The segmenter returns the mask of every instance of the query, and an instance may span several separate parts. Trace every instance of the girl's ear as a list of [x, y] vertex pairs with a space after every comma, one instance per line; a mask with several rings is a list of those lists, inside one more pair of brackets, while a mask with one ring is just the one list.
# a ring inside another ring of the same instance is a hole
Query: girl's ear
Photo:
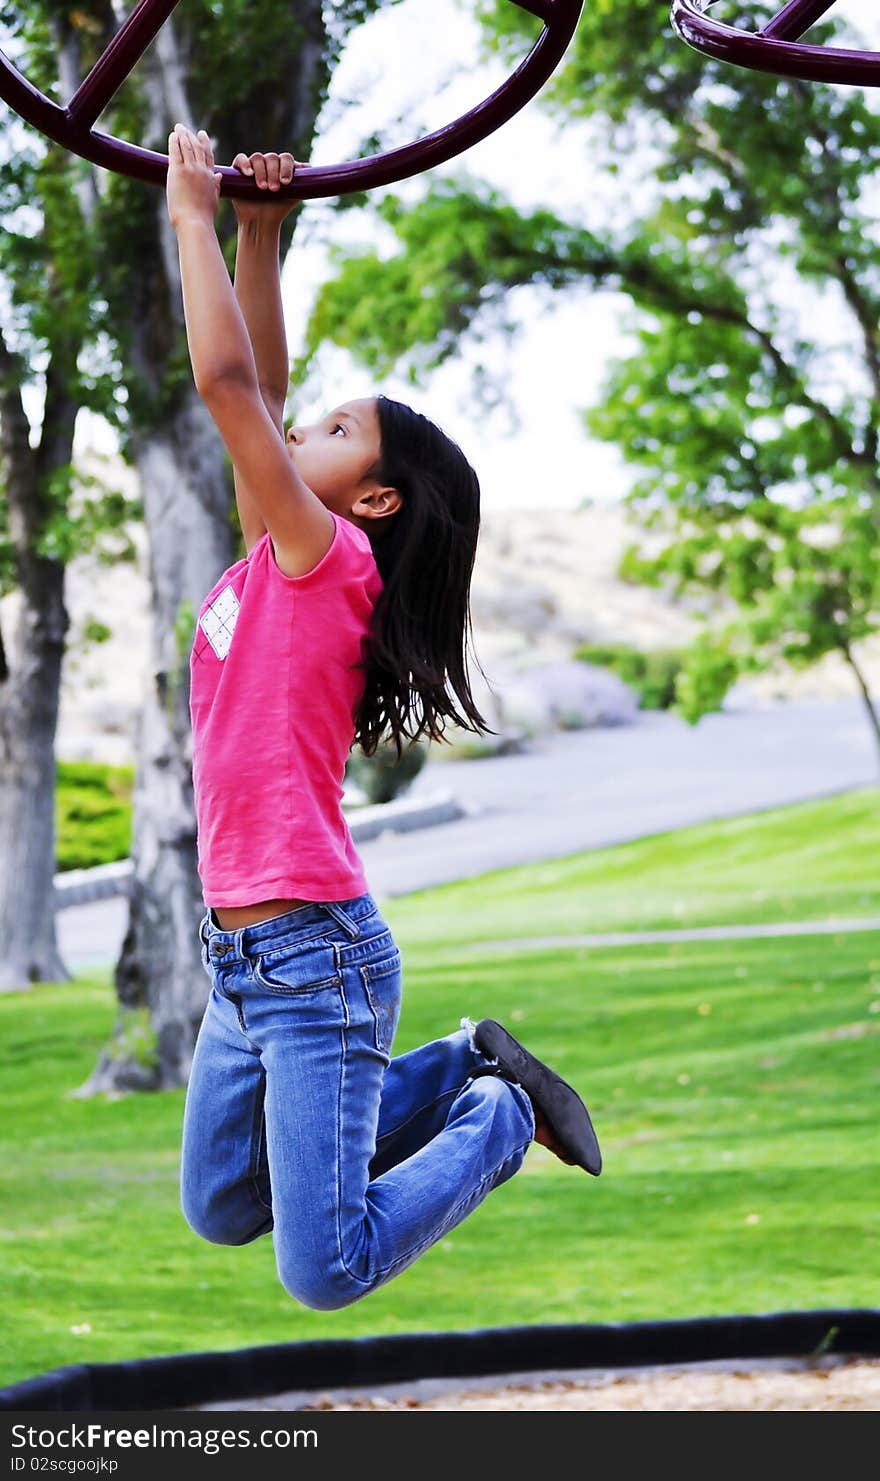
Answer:
[[385, 502], [383, 506], [383, 513], [389, 514], [395, 513], [403, 507], [403, 500], [399, 491], [394, 487], [385, 487], [379, 491]]
[[386, 517], [397, 512], [403, 506], [403, 500], [398, 490], [392, 486], [381, 486], [361, 495], [353, 511], [368, 518], [379, 518]]

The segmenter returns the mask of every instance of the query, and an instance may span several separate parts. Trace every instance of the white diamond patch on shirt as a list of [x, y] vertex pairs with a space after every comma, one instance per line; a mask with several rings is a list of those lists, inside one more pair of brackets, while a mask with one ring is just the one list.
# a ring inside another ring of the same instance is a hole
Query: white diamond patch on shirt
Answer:
[[212, 647], [218, 659], [225, 659], [230, 649], [240, 607], [239, 599], [230, 585], [223, 589], [200, 617], [199, 624]]

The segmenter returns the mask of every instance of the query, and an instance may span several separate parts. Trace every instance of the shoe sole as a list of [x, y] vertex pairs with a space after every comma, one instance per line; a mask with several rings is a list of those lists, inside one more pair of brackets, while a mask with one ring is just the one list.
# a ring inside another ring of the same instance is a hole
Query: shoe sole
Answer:
[[543, 1114], [561, 1145], [580, 1167], [595, 1177], [602, 1171], [602, 1159], [597, 1137], [587, 1109], [577, 1092], [553, 1070], [534, 1056], [497, 1021], [486, 1019], [477, 1024], [474, 1031], [474, 1041], [480, 1052], [490, 1059], [497, 1060], [500, 1069], [523, 1088]]

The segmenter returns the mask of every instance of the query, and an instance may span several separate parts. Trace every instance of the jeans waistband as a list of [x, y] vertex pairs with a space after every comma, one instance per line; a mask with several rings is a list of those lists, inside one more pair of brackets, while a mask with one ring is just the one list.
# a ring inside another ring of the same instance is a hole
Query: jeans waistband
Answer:
[[328, 915], [336, 922], [352, 941], [357, 940], [361, 933], [361, 925], [378, 911], [377, 903], [368, 892], [351, 899], [340, 901], [318, 901], [272, 917], [266, 920], [230, 931], [225, 931], [215, 922], [212, 909], [208, 908], [200, 923], [199, 933], [204, 945], [227, 945], [234, 948], [237, 954], [243, 957], [248, 956], [248, 949], [278, 938], [295, 936], [305, 938], [327, 929]]

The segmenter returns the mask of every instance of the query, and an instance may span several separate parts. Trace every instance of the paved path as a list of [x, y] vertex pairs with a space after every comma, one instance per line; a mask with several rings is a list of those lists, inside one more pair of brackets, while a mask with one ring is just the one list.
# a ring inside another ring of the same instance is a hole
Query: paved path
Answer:
[[602, 949], [637, 945], [688, 942], [843, 934], [880, 931], [880, 918], [860, 918], [821, 921], [749, 924], [634, 932], [601, 933], [520, 938], [510, 937], [503, 940], [460, 944], [454, 948], [456, 954], [470, 956], [483, 953], [494, 955], [506, 951], [518, 954], [523, 952], [586, 947]]
[[632, 727], [560, 734], [539, 753], [490, 761], [433, 763], [414, 781], [413, 794], [441, 786], [444, 774], [460, 803], [474, 808], [473, 815], [427, 833], [398, 838], [387, 835], [363, 851], [373, 894], [385, 898], [437, 883], [625, 841], [674, 828], [880, 782], [880, 762], [860, 706], [855, 702], [820, 706], [779, 706], [772, 709], [707, 716], [696, 728], [666, 714], [648, 714]]
[[[788, 704], [707, 716], [696, 728], [666, 714], [645, 714], [636, 725], [614, 729], [560, 733], [529, 754], [476, 761], [430, 761], [413, 785], [412, 796], [451, 788], [468, 815], [443, 825], [409, 833], [386, 833], [359, 846], [370, 888], [378, 901], [487, 871], [575, 853], [695, 823], [821, 796], [879, 782], [880, 770], [872, 738], [859, 702]], [[71, 968], [115, 962], [125, 928], [127, 908], [124, 898], [61, 910], [57, 916], [60, 950]]]

